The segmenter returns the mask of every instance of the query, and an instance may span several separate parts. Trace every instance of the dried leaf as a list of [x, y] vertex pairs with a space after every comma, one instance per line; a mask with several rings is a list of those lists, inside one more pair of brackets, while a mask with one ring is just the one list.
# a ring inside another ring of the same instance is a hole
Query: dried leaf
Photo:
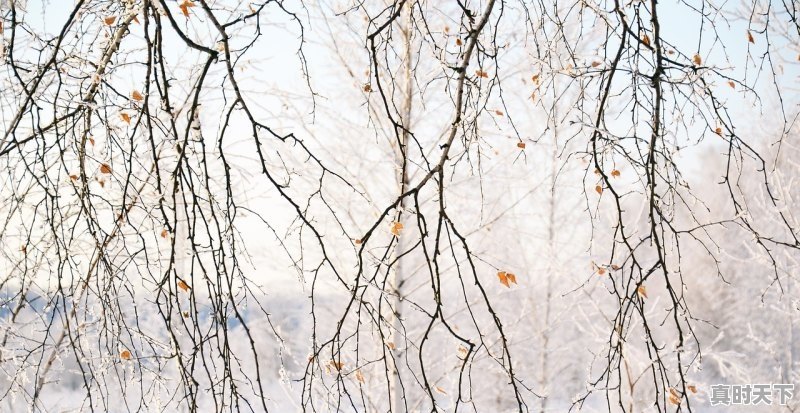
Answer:
[[137, 101], [141, 101], [145, 98], [144, 97], [139, 91], [135, 90], [134, 90], [131, 95], [134, 100]]
[[753, 44], [755, 43], [754, 38], [751, 32], [749, 31], [747, 31], [747, 38], [748, 42]]
[[611, 176], [614, 177], [619, 177], [621, 174], [619, 170], [615, 169], [614, 168], [611, 172]]
[[112, 170], [108, 164], [104, 163], [100, 165], [100, 172], [105, 174], [109, 174], [113, 171]]
[[603, 190], [603, 187], [601, 185], [597, 185], [595, 188], [595, 190], [598, 194], [602, 194]]
[[692, 385], [688, 385], [687, 387], [689, 391], [690, 391], [694, 394], [698, 393], [697, 392], [697, 390], [696, 386]]
[[115, 16], [108, 16], [103, 19], [105, 25], [110, 26], [116, 21], [117, 17]]
[[730, 79], [727, 83], [729, 87], [733, 88], [734, 90], [735, 88], [735, 83], [731, 80]]
[[535, 84], [539, 84], [540, 76], [540, 74], [534, 74], [531, 79]]
[[355, 376], [358, 382], [359, 381], [360, 383], [364, 383], [365, 381], [364, 377], [360, 370], [358, 370], [355, 372]]
[[481, 69], [479, 69], [475, 72], [478, 77], [484, 78], [488, 78], [488, 73], [485, 71]]
[[605, 275], [606, 271], [606, 269], [602, 267], [599, 267], [597, 271], [598, 275]]
[[616, 270], [615, 271], [620, 269], [621, 268], [620, 266], [615, 264], [611, 264], [610, 266], [612, 270]]
[[591, 63], [591, 67], [595, 68], [600, 66], [601, 64], [601, 62], [597, 61], [595, 61]]
[[502, 271], [501, 271], [497, 273], [497, 275], [501, 284], [502, 284], [508, 288], [510, 288], [509, 279], [506, 272]]
[[702, 59], [700, 55], [699, 54], [695, 54], [693, 57], [693, 61], [696, 66], [700, 66], [702, 63]]
[[354, 242], [357, 245], [361, 245], [363, 243], [362, 239], [355, 239]]
[[459, 38], [456, 38], [455, 43], [459, 46], [463, 45], [463, 41]]
[[680, 405], [681, 403], [679, 398], [673, 395], [670, 395], [669, 399], [670, 403], [674, 404], [675, 405]]
[[504, 112], [500, 110], [495, 110], [494, 113], [498, 116], [504, 116]]
[[717, 127], [715, 130], [715, 133], [721, 137], [723, 132], [721, 127]]
[[395, 344], [392, 342], [386, 342], [385, 344], [388, 349], [391, 350], [395, 350], [396, 348]]
[[96, 145], [95, 144], [95, 139], [93, 137], [89, 137], [89, 141], [92, 146]]
[[400, 222], [394, 221], [396, 222], [392, 222], [390, 229], [391, 233], [396, 236], [399, 236], [401, 232], [404, 227], [402, 223]]
[[166, 228], [161, 230], [160, 236], [163, 238], [167, 238], [168, 234], [168, 230]]
[[344, 362], [340, 362], [333, 360], [331, 360], [329, 364], [330, 364], [330, 366], [334, 368], [338, 371], [341, 371], [344, 367]]
[[121, 113], [120, 116], [122, 120], [128, 124], [132, 123], [131, 122], [131, 118], [129, 114], [125, 113]]
[[122, 352], [121, 350], [120, 357], [124, 360], [130, 360], [131, 358], [131, 352], [128, 350], [123, 350]]
[[189, 313], [187, 311], [183, 311], [182, 314], [182, 315], [184, 318], [188, 318], [189, 317]]
[[648, 298], [648, 297], [645, 285], [640, 285], [637, 289], [637, 293], [640, 297], [644, 298]]
[[679, 397], [679, 394], [676, 389], [672, 388], [669, 388], [669, 392], [672, 396]]
[[190, 290], [190, 289], [189, 285], [182, 280], [179, 280], [177, 284], [177, 286], [183, 290], [185, 292]]
[[651, 44], [649, 36], [646, 34], [644, 34], [641, 40], [643, 44], [649, 47]]
[[189, 16], [189, 8], [194, 7], [196, 7], [194, 3], [188, 0], [184, 0], [179, 6], [180, 9], [184, 16], [188, 18]]
[[517, 147], [521, 149], [525, 149], [526, 145], [526, 143], [524, 142], [518, 142], [516, 145]]
[[444, 389], [438, 386], [436, 386], [435, 389], [437, 392], [445, 395], [447, 394]]
[[80, 178], [78, 176], [73, 174], [69, 176], [72, 181], [76, 181]]
[[371, 84], [367, 83], [368, 84], [364, 84], [363, 89], [364, 92], [368, 93], [372, 92]]
[[512, 283], [517, 284], [517, 282], [515, 274], [511, 273], [507, 273], [506, 276], [509, 282], [510, 281]]

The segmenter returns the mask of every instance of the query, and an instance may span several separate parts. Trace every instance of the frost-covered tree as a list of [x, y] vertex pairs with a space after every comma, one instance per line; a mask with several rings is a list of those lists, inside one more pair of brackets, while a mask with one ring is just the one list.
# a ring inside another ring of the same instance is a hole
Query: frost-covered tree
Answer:
[[[7, 0], [0, 3], [0, 119], [1, 215], [0, 402], [7, 410], [148, 411], [700, 411], [707, 406], [707, 386], [717, 380], [797, 380], [798, 229], [796, 219], [797, 80], [800, 31], [795, 3], [758, 0], [719, 4], [678, 1], [380, 1], [80, 0], [64, 3]], [[751, 304], [757, 295], [765, 307], [751, 325], [721, 316], [731, 306]], [[756, 125], [766, 118], [774, 130], [763, 134]]]

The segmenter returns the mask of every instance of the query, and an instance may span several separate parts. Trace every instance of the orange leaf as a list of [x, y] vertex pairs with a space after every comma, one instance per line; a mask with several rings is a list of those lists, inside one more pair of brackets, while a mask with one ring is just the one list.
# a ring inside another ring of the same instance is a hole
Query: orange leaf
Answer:
[[363, 91], [367, 93], [372, 92], [372, 89], [370, 84], [368, 83], [363, 86]]
[[700, 66], [702, 63], [702, 59], [700, 55], [699, 54], [695, 54], [693, 57], [693, 61], [696, 66]]
[[747, 35], [748, 42], [753, 44], [755, 43], [754, 38], [751, 32], [749, 31], [748, 30]]
[[650, 39], [648, 35], [646, 34], [644, 34], [641, 40], [642, 40], [642, 43], [649, 47], [651, 43], [650, 44]]
[[395, 344], [392, 342], [386, 342], [385, 344], [387, 348], [391, 350], [395, 350], [396, 348]]
[[182, 280], [179, 280], [177, 284], [178, 287], [185, 291], [187, 291], [191, 288]]
[[597, 185], [595, 188], [595, 190], [598, 194], [602, 194], [603, 190], [603, 187], [601, 185]]
[[611, 172], [611, 176], [614, 177], [619, 177], [621, 174], [619, 170], [615, 169], [614, 168]]
[[672, 396], [679, 397], [678, 391], [673, 388], [669, 388], [669, 391]]
[[524, 142], [518, 142], [516, 145], [517, 147], [521, 149], [525, 149], [526, 145], [526, 143]]
[[511, 273], [507, 273], [506, 275], [508, 279], [508, 281], [513, 282], [511, 283], [517, 284], [517, 282], [515, 274]]
[[115, 22], [117, 17], [115, 16], [108, 16], [110, 17], [105, 17], [103, 20], [105, 24], [106, 25], [110, 26], [111, 25]]
[[606, 269], [602, 267], [599, 267], [597, 271], [598, 273], [598, 275], [604, 275], [606, 273]]
[[648, 297], [645, 285], [640, 285], [637, 289], [637, 293], [640, 297], [644, 298], [648, 298]]
[[479, 69], [475, 72], [478, 77], [484, 78], [488, 78], [488, 73], [483, 70]]
[[721, 127], [717, 127], [715, 130], [715, 133], [718, 135], [722, 136], [722, 132], [723, 132]]
[[494, 114], [495, 113], [498, 116], [504, 116], [504, 112], [500, 110], [495, 110]]
[[670, 395], [669, 399], [670, 403], [674, 404], [675, 405], [680, 405], [681, 403], [679, 398], [673, 395]]
[[72, 181], [76, 181], [78, 180], [78, 176], [73, 174], [69, 176]]
[[540, 74], [534, 74], [531, 79], [534, 83], [539, 84]]
[[438, 386], [436, 386], [435, 389], [437, 392], [445, 395], [447, 394], [444, 389]]
[[132, 98], [136, 101], [142, 101], [144, 98], [142, 94], [139, 91], [135, 90], [132, 93]]
[[179, 6], [179, 7], [184, 15], [184, 16], [188, 18], [189, 16], [189, 8], [194, 7], [196, 7], [194, 3], [188, 0], [184, 0]]
[[497, 275], [501, 284], [502, 284], [508, 288], [510, 288], [509, 281], [509, 279], [506, 272], [502, 271], [501, 271], [497, 273]]
[[354, 240], [354, 242], [356, 245], [361, 245], [363, 243], [362, 239], [358, 239]]
[[727, 82], [730, 87], [734, 89], [735, 89], [735, 83], [731, 80], [730, 80]]
[[161, 230], [160, 236], [163, 238], [167, 238], [168, 234], [168, 232], [166, 228]]
[[615, 271], [620, 269], [620, 266], [619, 266], [615, 264], [611, 264], [611, 266], [610, 266], [612, 270], [616, 270]]
[[594, 68], [599, 67], [601, 64], [601, 62], [597, 61], [595, 61], [591, 63], [591, 66]]
[[355, 374], [356, 379], [361, 383], [364, 383], [365, 381], [364, 377], [360, 370], [357, 370]]
[[130, 360], [131, 358], [131, 352], [128, 350], [124, 350], [120, 353], [120, 357], [124, 360]]
[[402, 223], [396, 221], [391, 224], [391, 226], [390, 230], [393, 235], [398, 236], [399, 236], [401, 232], [404, 227]]
[[696, 386], [692, 385], [688, 385], [687, 388], [694, 394], [698, 393], [697, 392], [697, 390]]
[[457, 38], [455, 42], [457, 44], [455, 45], [461, 46], [463, 43], [461, 39], [459, 38]]
[[109, 165], [105, 163], [102, 163], [100, 167], [100, 172], [106, 174], [110, 174], [112, 171]]
[[122, 120], [128, 124], [132, 123], [131, 122], [131, 118], [129, 114], [125, 113], [121, 113], [120, 116]]

